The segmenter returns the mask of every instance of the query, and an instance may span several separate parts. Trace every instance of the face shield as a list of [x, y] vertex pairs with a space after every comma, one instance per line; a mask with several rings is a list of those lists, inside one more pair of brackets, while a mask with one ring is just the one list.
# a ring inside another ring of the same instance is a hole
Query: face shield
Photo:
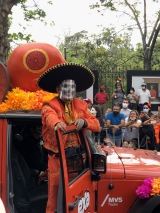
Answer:
[[60, 99], [66, 102], [67, 101], [72, 101], [76, 94], [76, 85], [74, 80], [64, 80], [60, 85], [59, 91], [59, 95]]

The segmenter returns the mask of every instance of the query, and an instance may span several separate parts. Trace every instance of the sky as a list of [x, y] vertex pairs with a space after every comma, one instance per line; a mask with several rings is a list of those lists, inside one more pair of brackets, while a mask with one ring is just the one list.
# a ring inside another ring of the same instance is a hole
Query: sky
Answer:
[[[31, 26], [27, 27], [27, 31], [31, 33], [32, 34], [34, 39], [39, 42], [47, 42], [56, 43], [58, 39], [56, 38], [58, 37], [65, 38], [63, 37], [67, 34], [73, 34], [82, 30], [86, 30], [91, 33], [97, 33], [98, 29], [98, 25], [108, 25], [108, 21], [106, 24], [106, 18], [102, 17], [97, 11], [89, 9], [89, 4], [95, 0], [53, 0], [53, 6], [48, 6], [43, 0], [43, 5], [45, 9], [46, 12], [47, 10], [47, 16], [48, 24], [52, 19], [55, 23], [56, 24], [52, 27], [48, 26], [45, 27], [42, 23], [38, 22], [32, 22]], [[13, 23], [11, 28], [11, 32], [13, 32], [16, 28], [16, 32], [17, 31], [22, 28], [19, 27], [19, 22], [24, 24], [23, 20], [24, 19], [19, 17], [22, 17], [22, 13], [20, 8], [21, 7], [17, 6], [12, 8], [13, 14]]]
[[[65, 35], [71, 35], [77, 32], [84, 30], [88, 31], [91, 34], [95, 33], [98, 34], [102, 28], [98, 27], [99, 26], [108, 27], [115, 26], [117, 32], [121, 32], [122, 34], [121, 27], [121, 21], [124, 24], [129, 21], [125, 17], [117, 18], [113, 12], [107, 11], [104, 16], [100, 15], [94, 8], [93, 10], [89, 9], [89, 5], [97, 0], [53, 0], [53, 5], [51, 6], [47, 5], [46, 1], [39, 1], [41, 5], [47, 13], [47, 24], [52, 20], [55, 22], [55, 26], [45, 26], [39, 22], [34, 22], [30, 23], [30, 26], [27, 26], [25, 31], [22, 31], [22, 27], [19, 26], [19, 24], [25, 25], [20, 7], [15, 5], [12, 10], [13, 12], [13, 23], [10, 32], [16, 32], [20, 31], [32, 34], [33, 39], [38, 42], [44, 42], [49, 43], [56, 46], [59, 38], [63, 39]], [[141, 42], [141, 38], [137, 30], [132, 35], [132, 44], [135, 45], [136, 43]], [[28, 5], [31, 5], [32, 0], [28, 0]]]

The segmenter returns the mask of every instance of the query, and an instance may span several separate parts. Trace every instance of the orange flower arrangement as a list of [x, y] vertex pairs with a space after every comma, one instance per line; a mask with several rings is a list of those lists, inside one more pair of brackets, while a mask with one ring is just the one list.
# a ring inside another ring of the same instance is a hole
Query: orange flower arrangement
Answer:
[[154, 179], [153, 183], [152, 181], [152, 186], [151, 195], [156, 196], [160, 196], [160, 178], [155, 178], [157, 179]]
[[41, 110], [41, 108], [43, 104], [45, 101], [49, 101], [55, 97], [59, 94], [46, 92], [42, 90], [38, 90], [35, 92], [33, 92], [25, 91], [17, 87], [8, 92], [4, 101], [0, 105], [0, 113], [4, 113], [10, 110]]

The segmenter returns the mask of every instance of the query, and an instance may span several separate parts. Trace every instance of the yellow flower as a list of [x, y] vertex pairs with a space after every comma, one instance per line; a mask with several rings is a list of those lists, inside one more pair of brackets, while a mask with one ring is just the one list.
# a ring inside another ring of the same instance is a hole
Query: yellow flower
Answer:
[[152, 186], [151, 195], [155, 196], [159, 196], [160, 194], [160, 178], [158, 178], [154, 179], [154, 181], [152, 182]]
[[41, 108], [43, 104], [45, 101], [49, 101], [58, 95], [55, 93], [49, 93], [42, 90], [38, 90], [35, 92], [30, 92], [22, 90], [21, 89], [17, 87], [17, 88], [12, 89], [12, 91], [9, 91], [6, 96], [5, 101], [0, 104], [0, 113], [4, 113], [10, 110], [41, 110]]

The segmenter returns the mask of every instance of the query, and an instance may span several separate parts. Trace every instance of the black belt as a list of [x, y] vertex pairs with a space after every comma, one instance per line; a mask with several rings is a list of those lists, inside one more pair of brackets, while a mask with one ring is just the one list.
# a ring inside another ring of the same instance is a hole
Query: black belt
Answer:
[[51, 156], [55, 155], [53, 156], [58, 157], [59, 157], [59, 153], [56, 153], [50, 150], [47, 150], [48, 154]]

